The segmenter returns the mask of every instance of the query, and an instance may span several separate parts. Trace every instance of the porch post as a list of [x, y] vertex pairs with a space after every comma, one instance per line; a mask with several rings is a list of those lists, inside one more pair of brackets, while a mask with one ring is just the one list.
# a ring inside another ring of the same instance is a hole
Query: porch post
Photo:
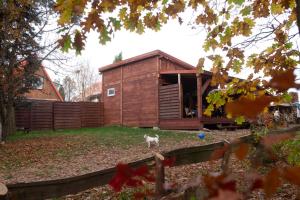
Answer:
[[202, 79], [201, 74], [197, 74], [196, 77], [197, 75], [197, 106], [198, 118], [201, 119], [202, 117]]
[[181, 80], [181, 76], [182, 75], [178, 74], [178, 85], [179, 89], [178, 87], [179, 91], [179, 107], [180, 111], [179, 109], [180, 117], [178, 118], [182, 119], [183, 115], [182, 111], [183, 113], [183, 107], [182, 103], [183, 105], [182, 98], [182, 93]]

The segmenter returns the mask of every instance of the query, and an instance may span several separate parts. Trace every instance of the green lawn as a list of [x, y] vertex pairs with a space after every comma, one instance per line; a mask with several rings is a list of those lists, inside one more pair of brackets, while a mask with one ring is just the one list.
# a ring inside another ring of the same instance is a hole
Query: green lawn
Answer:
[[[125, 162], [142, 158], [152, 155], [152, 151], [162, 151], [194, 145], [201, 145], [212, 142], [213, 135], [207, 134], [205, 140], [200, 140], [197, 136], [197, 132], [192, 133], [168, 131], [160, 131], [147, 128], [129, 128], [116, 126], [114, 127], [88, 128], [69, 130], [45, 131], [19, 132], [8, 137], [8, 141], [4, 144], [0, 146], [0, 158], [5, 158], [0, 160], [0, 179], [10, 182], [14, 182], [32, 180], [41, 180], [61, 177], [64, 176], [72, 176], [75, 174], [83, 174], [100, 168], [104, 168], [114, 166], [118, 162], [125, 159]], [[154, 146], [149, 149], [145, 143], [144, 134], [151, 136], [159, 135], [160, 139], [160, 147]]]
[[[11, 141], [39, 138], [51, 137], [68, 136], [81, 136], [91, 138], [91, 142], [104, 145], [109, 145], [126, 146], [140, 143], [144, 141], [144, 134], [151, 136], [159, 135], [160, 139], [162, 140], [166, 139], [170, 139], [175, 141], [179, 141], [185, 139], [192, 139], [199, 140], [196, 135], [197, 134], [192, 134], [180, 132], [166, 131], [161, 131], [155, 130], [148, 128], [135, 128], [121, 127], [115, 126], [113, 127], [89, 128], [73, 129], [69, 130], [45, 131], [34, 131], [27, 133], [21, 132], [17, 132], [16, 134], [9, 136], [8, 140]], [[205, 140], [210, 140], [209, 136]]]
[[[171, 140], [177, 142], [183, 140], [200, 140], [197, 138], [197, 134], [193, 134], [181, 132], [168, 131], [164, 131], [154, 130], [150, 128], [134, 128], [114, 126], [112, 127], [90, 128], [86, 128], [67, 130], [58, 130], [54, 131], [50, 130], [46, 131], [32, 131], [28, 133], [21, 132], [17, 132], [17, 133], [8, 137], [9, 142], [31, 139], [46, 138], [50, 137], [51, 138], [56, 137], [66, 136], [70, 138], [69, 136], [79, 136], [83, 138], [87, 139], [85, 146], [103, 145], [108, 146], [130, 147], [130, 146], [142, 143], [144, 143], [144, 134], [151, 136], [159, 135], [161, 141]], [[210, 142], [212, 136], [207, 135], [205, 142]]]

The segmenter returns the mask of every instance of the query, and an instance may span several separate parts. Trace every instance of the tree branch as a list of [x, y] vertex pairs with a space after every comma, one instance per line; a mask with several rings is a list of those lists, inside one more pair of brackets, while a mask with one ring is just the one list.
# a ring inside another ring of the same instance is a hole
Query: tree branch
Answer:
[[299, 32], [299, 36], [300, 34], [300, 0], [296, 0], [296, 9], [297, 23], [298, 28]]

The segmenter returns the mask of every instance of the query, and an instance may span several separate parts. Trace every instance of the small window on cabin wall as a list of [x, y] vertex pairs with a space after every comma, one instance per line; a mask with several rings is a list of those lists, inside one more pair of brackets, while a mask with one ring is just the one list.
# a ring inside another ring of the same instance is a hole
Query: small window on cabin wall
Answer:
[[107, 96], [115, 96], [115, 88], [110, 88], [108, 89], [107, 90]]
[[37, 77], [37, 81], [33, 84], [33, 88], [37, 89], [42, 90], [44, 86], [44, 78], [42, 77]]

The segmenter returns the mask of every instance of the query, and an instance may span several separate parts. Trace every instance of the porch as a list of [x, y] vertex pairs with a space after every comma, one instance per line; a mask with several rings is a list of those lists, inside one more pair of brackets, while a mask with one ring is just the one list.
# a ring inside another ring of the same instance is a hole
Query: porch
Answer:
[[202, 119], [195, 118], [191, 119], [192, 118], [172, 119], [161, 119], [159, 123], [159, 127], [162, 129], [173, 130], [198, 130], [202, 129], [205, 125], [217, 125], [226, 126], [234, 123], [234, 121], [226, 118], [224, 117], [202, 117]]
[[202, 114], [208, 105], [205, 97], [213, 90], [218, 88], [210, 85], [211, 79], [211, 73], [203, 73], [198, 75], [195, 70], [169, 70], [160, 72], [159, 87], [159, 127], [163, 129], [202, 129], [206, 125], [229, 125], [235, 123], [231, 120], [227, 119], [224, 110], [222, 108], [214, 112], [211, 117], [207, 117]]

